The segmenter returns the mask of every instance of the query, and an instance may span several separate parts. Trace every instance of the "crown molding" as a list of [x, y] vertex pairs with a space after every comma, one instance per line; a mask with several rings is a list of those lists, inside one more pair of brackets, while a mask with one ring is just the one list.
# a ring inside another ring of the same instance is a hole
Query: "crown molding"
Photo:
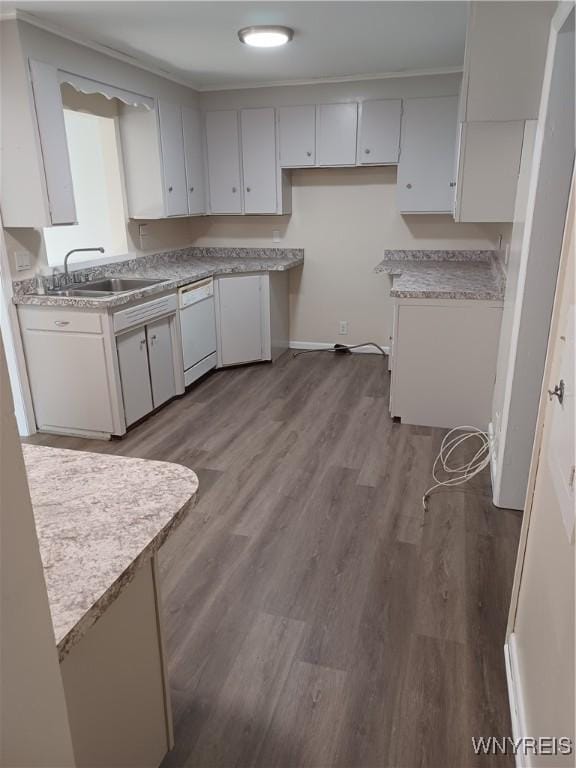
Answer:
[[138, 58], [103, 44], [97, 43], [82, 36], [71, 32], [19, 9], [0, 13], [0, 21], [17, 20], [31, 25], [78, 44], [125, 63], [192, 90], [196, 91], [200, 90], [196, 84], [171, 72], [144, 62]]
[[71, 32], [24, 11], [16, 9], [0, 13], [0, 21], [16, 20], [24, 22], [78, 44], [170, 81], [199, 93], [282, 87], [344, 83], [391, 79], [458, 74], [463, 72], [462, 66], [410, 70], [342, 76], [294, 79], [264, 82], [249, 82], [203, 86], [161, 68], [148, 64], [140, 59], [108, 46], [93, 41]]
[[215, 85], [207, 86], [196, 86], [196, 90], [201, 93], [234, 90], [240, 90], [273, 87], [281, 87], [330, 84], [390, 79], [457, 74], [462, 74], [463, 66], [454, 67], [447, 67], [427, 69], [403, 70], [399, 71], [342, 76], [297, 79], [265, 82]]

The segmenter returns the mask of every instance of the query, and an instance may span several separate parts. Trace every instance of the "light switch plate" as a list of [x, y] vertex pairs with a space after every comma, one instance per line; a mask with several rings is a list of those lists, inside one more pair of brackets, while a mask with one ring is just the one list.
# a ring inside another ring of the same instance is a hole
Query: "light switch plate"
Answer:
[[31, 268], [32, 262], [32, 254], [27, 251], [14, 251], [14, 257], [15, 267], [17, 271], [22, 271]]

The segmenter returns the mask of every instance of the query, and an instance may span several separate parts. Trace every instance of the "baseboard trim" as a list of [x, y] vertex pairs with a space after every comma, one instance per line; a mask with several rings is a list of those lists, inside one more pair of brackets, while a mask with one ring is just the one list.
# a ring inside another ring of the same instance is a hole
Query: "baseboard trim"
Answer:
[[[291, 341], [289, 343], [289, 349], [300, 350], [320, 350], [333, 349], [335, 343], [321, 342]], [[350, 351], [354, 353], [369, 354], [381, 354], [374, 346], [364, 345]], [[390, 348], [386, 345], [381, 347], [388, 356], [390, 353]], [[335, 342], [337, 343], [341, 343], [345, 344], [345, 342]]]
[[[512, 727], [512, 734], [514, 739], [519, 739], [528, 735], [526, 730], [524, 700], [522, 694], [522, 689], [518, 664], [516, 641], [515, 634], [511, 633], [508, 637], [507, 641], [504, 646], [504, 651], [508, 693]], [[515, 759], [516, 768], [530, 768], [531, 764], [528, 755], [524, 755], [517, 752]]]

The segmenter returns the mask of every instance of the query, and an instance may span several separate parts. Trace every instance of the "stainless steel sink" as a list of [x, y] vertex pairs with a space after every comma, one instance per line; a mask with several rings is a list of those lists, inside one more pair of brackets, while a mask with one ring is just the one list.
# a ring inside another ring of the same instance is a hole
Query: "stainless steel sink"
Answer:
[[129, 277], [111, 277], [93, 281], [89, 281], [82, 284], [82, 288], [77, 288], [74, 290], [81, 290], [98, 291], [110, 293], [120, 293], [138, 289], [161, 283], [167, 281], [163, 279], [131, 278]]
[[55, 296], [72, 297], [103, 298], [113, 294], [126, 292], [165, 282], [165, 279], [155, 279], [120, 277], [112, 277], [87, 282], [60, 289], [49, 290], [48, 293]]
[[47, 294], [51, 296], [72, 297], [99, 298], [104, 298], [113, 295], [111, 291], [105, 291], [74, 288], [75, 289], [69, 288], [65, 289], [48, 290]]

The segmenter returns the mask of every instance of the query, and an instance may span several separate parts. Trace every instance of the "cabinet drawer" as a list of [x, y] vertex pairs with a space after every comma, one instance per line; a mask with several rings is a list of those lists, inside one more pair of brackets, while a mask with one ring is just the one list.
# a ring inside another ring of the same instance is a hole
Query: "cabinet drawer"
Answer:
[[42, 308], [22, 307], [19, 312], [22, 322], [23, 328], [27, 330], [37, 330], [84, 333], [93, 333], [98, 334], [102, 333], [101, 315], [96, 313], [72, 312], [68, 310], [53, 308], [46, 309]]

